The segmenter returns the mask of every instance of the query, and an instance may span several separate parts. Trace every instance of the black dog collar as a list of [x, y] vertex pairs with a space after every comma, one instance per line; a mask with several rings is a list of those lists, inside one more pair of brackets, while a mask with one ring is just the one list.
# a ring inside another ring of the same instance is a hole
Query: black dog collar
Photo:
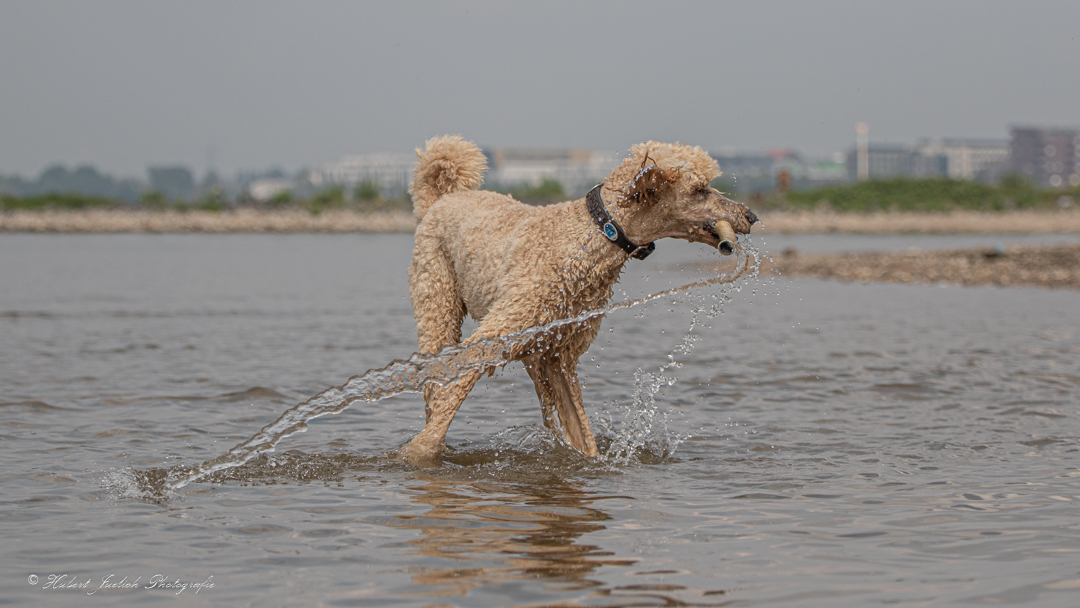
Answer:
[[587, 207], [594, 221], [606, 238], [636, 259], [643, 260], [655, 250], [655, 244], [651, 242], [640, 246], [631, 241], [620, 226], [607, 210], [600, 195], [601, 185], [597, 185], [586, 195]]

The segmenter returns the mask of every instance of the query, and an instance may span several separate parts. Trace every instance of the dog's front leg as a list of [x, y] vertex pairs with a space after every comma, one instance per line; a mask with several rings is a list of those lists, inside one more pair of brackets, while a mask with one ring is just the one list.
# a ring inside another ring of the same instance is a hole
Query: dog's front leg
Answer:
[[[576, 374], [577, 358], [564, 351], [556, 353], [548, 352], [528, 358], [525, 362], [527, 370], [533, 381], [542, 406], [544, 422], [546, 426], [553, 429], [561, 426], [565, 437], [568, 442], [587, 456], [598, 456], [599, 452], [585, 412], [580, 384]], [[554, 419], [557, 412], [558, 422]]]
[[459, 380], [444, 387], [431, 384], [424, 389], [426, 422], [423, 430], [415, 436], [399, 450], [398, 455], [404, 460], [417, 466], [436, 464], [435, 460], [444, 446], [445, 438], [449, 427], [460, 406], [481, 376], [481, 371], [477, 370], [466, 374]]

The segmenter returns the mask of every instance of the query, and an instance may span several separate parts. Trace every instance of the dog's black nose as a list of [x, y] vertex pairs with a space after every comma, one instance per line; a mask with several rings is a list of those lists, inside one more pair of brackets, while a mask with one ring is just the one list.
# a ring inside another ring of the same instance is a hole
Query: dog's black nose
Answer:
[[744, 208], [744, 215], [751, 225], [759, 221], [758, 217], [752, 211], [747, 208]]

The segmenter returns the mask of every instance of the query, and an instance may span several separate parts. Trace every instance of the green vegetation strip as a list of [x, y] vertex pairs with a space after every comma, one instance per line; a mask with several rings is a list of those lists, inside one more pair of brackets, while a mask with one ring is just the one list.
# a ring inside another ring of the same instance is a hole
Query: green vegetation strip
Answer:
[[959, 180], [939, 179], [912, 180], [900, 179], [878, 180], [829, 187], [768, 197], [763, 200], [767, 205], [797, 209], [827, 208], [839, 212], [911, 211], [928, 212], [944, 212], [961, 210], [980, 211], [1007, 211], [1011, 210], [1063, 208], [1072, 206], [1080, 197], [1080, 187], [1069, 191], [1056, 190], [1052, 191], [1040, 190], [1024, 180], [1013, 177], [1005, 179], [997, 186]]
[[[943, 179], [890, 179], [838, 185], [807, 191], [778, 192], [739, 198], [756, 209], [797, 211], [828, 210], [844, 213], [903, 212], [920, 212], [1046, 210], [1071, 207], [1080, 201], [1080, 186], [1069, 190], [1040, 190], [1021, 177], [1009, 176], [995, 186], [967, 181]], [[149, 191], [134, 205], [104, 198], [75, 194], [50, 194], [26, 197], [0, 195], [0, 211], [76, 210], [107, 208], [186, 212], [190, 210], [218, 212], [238, 207], [258, 209], [303, 209], [315, 215], [326, 211], [346, 209], [361, 212], [391, 212], [412, 210], [408, 195], [395, 199], [382, 199], [378, 185], [372, 182], [360, 182], [350, 194], [343, 186], [335, 186], [314, 192], [304, 198], [296, 198], [290, 190], [283, 190], [264, 203], [241, 197], [232, 201], [217, 190], [209, 191], [196, 201], [170, 200], [159, 192]], [[494, 185], [488, 187], [530, 204], [547, 204], [565, 200], [569, 197], [559, 182], [549, 179], [536, 186], [503, 187]]]
[[51, 209], [82, 209], [110, 207], [122, 204], [108, 199], [74, 194], [47, 194], [33, 197], [18, 197], [6, 195], [0, 196], [0, 205], [4, 210], [11, 211], [23, 210], [28, 211]]

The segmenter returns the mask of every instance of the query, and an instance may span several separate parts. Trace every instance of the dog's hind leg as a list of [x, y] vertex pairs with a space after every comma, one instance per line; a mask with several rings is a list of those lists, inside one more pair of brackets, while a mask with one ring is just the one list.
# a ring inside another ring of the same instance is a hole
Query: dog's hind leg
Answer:
[[460, 406], [481, 376], [481, 371], [475, 370], [462, 376], [460, 380], [446, 386], [428, 385], [423, 392], [426, 402], [426, 422], [422, 431], [415, 436], [399, 450], [399, 456], [412, 464], [421, 465], [429, 462], [437, 456], [443, 447], [447, 431]]
[[[461, 325], [467, 310], [457, 290], [456, 278], [449, 260], [441, 254], [437, 242], [418, 235], [413, 261], [409, 268], [410, 296], [417, 325], [419, 353], [435, 353], [448, 344], [458, 344], [461, 339]], [[425, 428], [399, 450], [399, 456], [417, 465], [433, 458], [441, 451], [447, 430], [462, 402], [480, 377], [480, 372], [470, 372], [448, 386], [427, 385], [424, 390], [425, 408]]]
[[409, 282], [409, 293], [417, 328], [419, 353], [434, 353], [446, 345], [459, 343], [461, 339], [461, 327], [467, 309], [458, 291], [456, 274], [450, 261], [442, 251], [437, 239], [417, 234], [413, 259], [408, 270]]
[[[599, 452], [585, 412], [580, 384], [576, 373], [577, 357], [565, 351], [556, 353], [547, 352], [529, 357], [524, 362], [527, 370], [534, 383], [542, 407], [544, 423], [548, 427], [554, 429], [561, 427], [567, 441], [587, 456], [597, 456]], [[557, 413], [558, 421], [554, 418]]]

